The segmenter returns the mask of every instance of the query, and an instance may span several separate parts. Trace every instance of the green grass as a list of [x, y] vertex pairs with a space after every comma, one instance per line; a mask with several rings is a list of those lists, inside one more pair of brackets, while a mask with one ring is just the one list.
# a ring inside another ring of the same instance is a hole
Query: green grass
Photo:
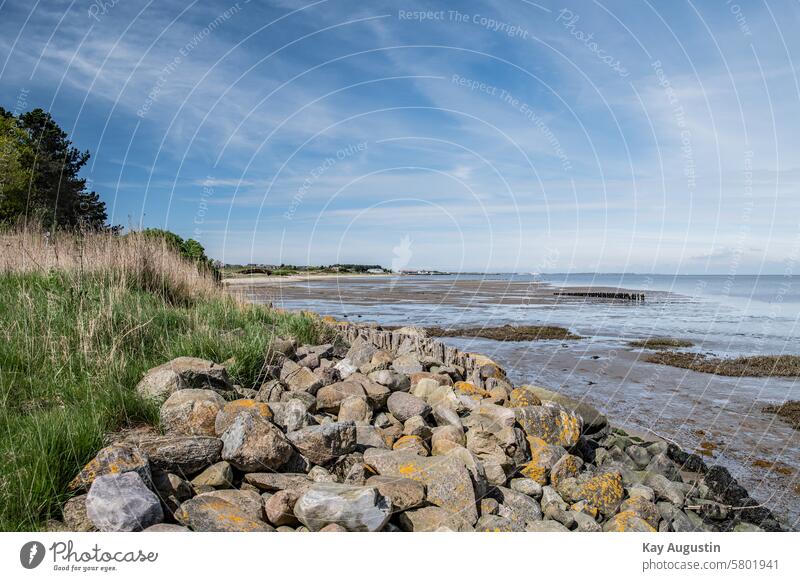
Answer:
[[54, 273], [0, 273], [0, 531], [31, 530], [39, 528], [45, 519], [59, 516], [59, 508], [68, 497], [66, 485], [103, 444], [105, 435], [122, 427], [157, 422], [158, 407], [139, 398], [132, 389], [148, 369], [178, 356], [196, 356], [220, 362], [235, 358], [228, 370], [234, 382], [247, 387], [258, 387], [268, 341], [275, 335], [293, 336], [302, 342], [322, 341], [323, 325], [312, 317], [276, 312], [265, 307], [241, 305], [222, 293], [173, 301], [171, 293], [153, 292], [135, 281], [59, 271]]

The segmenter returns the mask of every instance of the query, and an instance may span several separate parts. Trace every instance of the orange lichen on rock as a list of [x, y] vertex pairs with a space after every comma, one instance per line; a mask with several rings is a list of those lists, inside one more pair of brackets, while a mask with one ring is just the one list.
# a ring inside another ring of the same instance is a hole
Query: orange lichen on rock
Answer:
[[592, 477], [580, 484], [578, 493], [581, 498], [587, 501], [588, 504], [594, 507], [602, 514], [608, 516], [614, 514], [622, 501], [624, 496], [624, 490], [622, 478], [619, 472], [608, 472]]
[[478, 400], [490, 397], [491, 394], [487, 391], [482, 389], [467, 381], [457, 381], [454, 385], [454, 390], [472, 398]]
[[516, 388], [511, 391], [509, 402], [509, 407], [517, 407], [538, 406], [542, 403], [539, 397], [531, 391], [524, 388]]
[[517, 421], [527, 435], [541, 438], [550, 444], [563, 446], [568, 449], [577, 443], [582, 429], [582, 423], [579, 417], [568, 412], [559, 406], [529, 406], [514, 408]]
[[645, 520], [641, 518], [633, 511], [624, 511], [615, 515], [604, 525], [603, 530], [607, 532], [656, 532], [656, 529], [649, 524]]

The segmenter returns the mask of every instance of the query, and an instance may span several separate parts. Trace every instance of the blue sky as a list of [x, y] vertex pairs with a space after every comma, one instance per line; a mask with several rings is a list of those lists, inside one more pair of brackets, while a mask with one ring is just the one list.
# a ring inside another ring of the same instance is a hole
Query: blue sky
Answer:
[[485, 2], [228, 2], [116, 0], [0, 3], [0, 104], [18, 112], [37, 107], [49, 109], [78, 145], [94, 154], [85, 174], [107, 203], [114, 223], [165, 227], [201, 241], [214, 257], [229, 262], [299, 263], [363, 262], [414, 268], [490, 271], [579, 271], [715, 273], [791, 273], [800, 254], [800, 83], [793, 59], [800, 57], [799, 2], [531, 2], [524, 0]]

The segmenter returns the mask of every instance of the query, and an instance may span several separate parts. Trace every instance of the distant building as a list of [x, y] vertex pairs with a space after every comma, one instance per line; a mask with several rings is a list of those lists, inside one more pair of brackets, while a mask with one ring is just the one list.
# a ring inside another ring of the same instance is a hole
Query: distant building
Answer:
[[373, 268], [369, 269], [365, 272], [372, 274], [381, 274], [385, 271], [383, 269], [379, 268]]

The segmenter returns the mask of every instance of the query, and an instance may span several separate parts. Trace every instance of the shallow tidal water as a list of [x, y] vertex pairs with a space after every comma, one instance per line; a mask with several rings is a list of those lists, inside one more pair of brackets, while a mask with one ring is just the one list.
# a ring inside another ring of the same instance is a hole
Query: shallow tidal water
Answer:
[[[515, 384], [533, 383], [589, 401], [608, 415], [613, 425], [667, 438], [692, 451], [704, 450], [708, 464], [724, 464], [758, 501], [765, 503], [788, 528], [800, 529], [800, 433], [776, 417], [760, 411], [765, 404], [800, 398], [800, 378], [737, 378], [704, 374], [642, 361], [643, 351], [627, 345], [632, 340], [656, 335], [688, 339], [696, 344], [689, 350], [721, 356], [752, 354], [800, 354], [800, 279], [780, 276], [550, 275], [450, 276], [325, 279], [250, 286], [239, 290], [255, 302], [270, 302], [288, 309], [305, 309], [356, 322], [426, 326], [559, 325], [584, 337], [575, 341], [500, 342], [486, 339], [446, 338], [442, 340], [467, 351], [482, 352], [502, 364]], [[646, 293], [645, 302], [556, 297], [554, 293], [561, 287], [621, 288]]]

